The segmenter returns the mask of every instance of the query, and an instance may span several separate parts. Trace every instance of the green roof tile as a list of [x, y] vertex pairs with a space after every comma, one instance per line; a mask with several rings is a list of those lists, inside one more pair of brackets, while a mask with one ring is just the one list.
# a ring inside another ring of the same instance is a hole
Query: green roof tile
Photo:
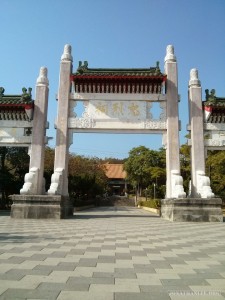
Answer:
[[120, 69], [112, 68], [88, 68], [88, 62], [86, 61], [85, 60], [83, 64], [80, 60], [79, 65], [77, 71], [72, 75], [95, 76], [165, 76], [165, 74], [162, 74], [159, 67], [159, 62], [156, 63], [156, 67], [144, 68], [139, 68], [135, 69], [135, 68], [128, 69], [118, 68]]
[[215, 89], [212, 89], [209, 94], [209, 90], [207, 89], [205, 90], [206, 96], [205, 95], [206, 100], [204, 101], [203, 102], [204, 106], [222, 107], [225, 107], [225, 98], [220, 97], [216, 97], [216, 93]]
[[33, 102], [31, 93], [32, 89], [30, 88], [28, 88], [28, 90], [25, 88], [22, 89], [22, 94], [20, 95], [5, 95], [4, 93], [5, 91], [3, 87], [0, 87], [0, 105], [11, 105], [28, 104]]

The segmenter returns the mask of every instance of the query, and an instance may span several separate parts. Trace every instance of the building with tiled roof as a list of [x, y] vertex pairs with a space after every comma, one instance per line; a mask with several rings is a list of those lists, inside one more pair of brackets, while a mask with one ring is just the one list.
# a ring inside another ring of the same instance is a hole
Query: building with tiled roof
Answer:
[[108, 183], [110, 191], [111, 194], [116, 195], [125, 195], [126, 188], [127, 183], [126, 182], [126, 172], [124, 171], [123, 164], [112, 164], [108, 163], [103, 165], [105, 173], [108, 179]]

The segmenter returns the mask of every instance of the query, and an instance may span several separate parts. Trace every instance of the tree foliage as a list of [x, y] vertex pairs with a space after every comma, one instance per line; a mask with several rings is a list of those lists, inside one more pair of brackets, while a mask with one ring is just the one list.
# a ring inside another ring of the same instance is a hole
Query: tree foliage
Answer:
[[191, 179], [191, 161], [190, 150], [190, 146], [189, 146], [185, 144], [180, 147], [180, 159], [181, 171], [181, 175], [183, 178], [184, 189], [186, 193], [188, 193], [189, 185], [189, 183]]
[[153, 192], [153, 185], [157, 186], [158, 197], [162, 197], [163, 190], [165, 190], [165, 179], [166, 175], [165, 168], [165, 149], [160, 149], [159, 151], [151, 150], [144, 146], [140, 146], [132, 149], [129, 153], [129, 157], [124, 164], [124, 168], [127, 173], [128, 177], [128, 181], [137, 189], [139, 195], [141, 195], [143, 190], [147, 191], [152, 194]]
[[[72, 154], [70, 154], [68, 167], [69, 193], [75, 204], [84, 202], [104, 193], [107, 188], [107, 180], [103, 166], [106, 162], [115, 163], [123, 163], [128, 176], [128, 181], [138, 193], [150, 197], [163, 198], [165, 194], [166, 174], [166, 157], [164, 149], [154, 150], [149, 149], [144, 146], [140, 146], [130, 150], [128, 158], [124, 160], [113, 158], [107, 158], [103, 160], [96, 157], [88, 157]], [[29, 167], [29, 158], [27, 148], [9, 147], [0, 147], [0, 208], [6, 208], [10, 205], [9, 195], [14, 194], [18, 194], [23, 185], [25, 175], [28, 171]], [[208, 151], [208, 156], [206, 160], [206, 174], [210, 177], [212, 190], [218, 196], [225, 200], [225, 151]], [[191, 176], [191, 170], [190, 147], [187, 145], [182, 145], [180, 149], [181, 174], [184, 180], [184, 188], [187, 193]], [[51, 176], [54, 170], [54, 150], [46, 146], [45, 155], [45, 167], [44, 176], [46, 180], [46, 190], [48, 190], [51, 182]]]
[[225, 151], [208, 151], [208, 156], [206, 162], [206, 167], [207, 175], [210, 177], [212, 189], [216, 196], [223, 198], [221, 199], [225, 199]]
[[69, 162], [69, 191], [71, 198], [73, 198], [75, 202], [94, 200], [97, 195], [101, 195], [105, 190], [107, 183], [107, 179], [104, 170], [102, 166], [102, 162], [99, 158], [93, 157], [86, 157], [78, 155], [70, 155]]
[[0, 201], [0, 208], [7, 208], [10, 203], [9, 199], [9, 195], [18, 194], [23, 184], [24, 176], [28, 170], [29, 166], [29, 156], [27, 153], [27, 148], [13, 147], [0, 147], [0, 190], [1, 194]]

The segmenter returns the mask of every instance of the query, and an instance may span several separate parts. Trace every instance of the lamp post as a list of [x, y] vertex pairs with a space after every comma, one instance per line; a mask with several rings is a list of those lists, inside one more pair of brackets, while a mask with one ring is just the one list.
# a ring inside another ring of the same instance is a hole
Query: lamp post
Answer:
[[155, 201], [156, 191], [156, 185], [157, 184], [153, 183], [153, 189], [154, 195], [154, 199]]

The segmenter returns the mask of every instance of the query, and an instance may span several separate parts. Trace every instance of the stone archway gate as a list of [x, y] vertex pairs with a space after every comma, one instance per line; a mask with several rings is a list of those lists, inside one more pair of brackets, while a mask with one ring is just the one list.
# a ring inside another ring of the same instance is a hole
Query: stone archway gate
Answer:
[[[56, 123], [57, 132], [56, 139], [54, 170], [51, 181], [51, 185], [47, 195], [41, 193], [40, 188], [36, 193], [32, 192], [39, 186], [43, 186], [42, 176], [38, 176], [38, 180], [34, 180], [31, 165], [23, 190], [23, 195], [17, 195], [13, 196], [12, 217], [53, 217], [59, 218], [71, 215], [73, 209], [69, 201], [68, 188], [68, 161], [69, 147], [72, 142], [73, 132], [103, 132], [126, 133], [163, 133], [166, 150], [167, 171], [166, 198], [184, 198], [183, 180], [180, 174], [179, 141], [178, 97], [177, 64], [173, 46], [168, 46], [165, 59], [165, 73], [160, 72], [158, 62], [155, 67], [143, 69], [89, 69], [87, 63], [80, 64], [76, 73], [72, 72], [72, 64], [71, 45], [66, 45], [61, 59], [60, 70], [60, 78], [58, 94], [58, 113]], [[159, 102], [161, 109], [160, 119], [154, 120], [151, 111], [153, 102]], [[74, 110], [78, 101], [84, 102], [84, 114], [78, 118]], [[37, 153], [31, 151], [31, 161], [34, 161]]]
[[[179, 143], [178, 94], [177, 71], [177, 64], [173, 46], [168, 46], [165, 61], [165, 73], [160, 72], [158, 62], [156, 67], [141, 69], [89, 69], [87, 62], [80, 63], [76, 73], [72, 73], [72, 62], [71, 47], [66, 44], [61, 60], [58, 99], [57, 133], [55, 155], [54, 173], [52, 177], [52, 182], [48, 194], [51, 195], [61, 195], [64, 197], [68, 197], [68, 183], [67, 179], [68, 165], [68, 151], [69, 147], [72, 142], [72, 136], [74, 132], [97, 132], [130, 133], [163, 133], [166, 150], [167, 172], [166, 198], [181, 198], [185, 197], [182, 178], [180, 174]], [[159, 119], [155, 120], [152, 118], [151, 107], [154, 102], [160, 103], [161, 113]], [[82, 101], [84, 106], [84, 111], [81, 117], [78, 118], [74, 110], [78, 101]]]
[[[70, 202], [68, 191], [68, 161], [69, 149], [74, 132], [145, 133], [159, 133], [163, 135], [163, 139], [166, 150], [166, 169], [167, 177], [165, 198], [162, 202], [162, 217], [175, 221], [221, 221], [221, 205], [213, 200], [208, 204], [207, 199], [198, 199], [205, 196], [200, 193], [193, 194], [194, 199], [187, 199], [183, 187], [183, 180], [180, 174], [179, 139], [178, 94], [177, 63], [173, 46], [169, 45], [166, 50], [164, 74], [160, 71], [159, 64], [155, 67], [143, 69], [89, 69], [87, 62], [80, 63], [77, 71], [73, 73], [71, 46], [66, 44], [60, 63], [60, 75], [58, 95], [58, 113], [56, 123], [57, 130], [54, 167], [50, 188], [46, 194], [40, 192], [33, 192], [43, 185], [43, 171], [38, 173], [37, 180], [32, 174], [32, 162], [23, 189], [23, 195], [14, 195], [11, 216], [15, 218], [64, 218], [73, 214], [73, 208]], [[199, 90], [197, 75], [195, 71], [191, 76], [189, 88], [189, 94], [192, 110], [191, 115], [192, 149], [193, 161], [196, 162], [197, 154], [196, 144], [200, 145], [194, 132], [194, 122], [202, 113], [197, 104], [199, 100]], [[208, 179], [204, 174], [204, 163], [200, 169], [202, 177], [200, 183], [193, 181], [194, 173], [192, 169], [192, 188], [207, 186], [211, 197]], [[159, 119], [153, 119], [151, 109], [155, 102], [160, 104], [161, 112]], [[76, 104], [82, 101], [84, 109], [82, 116], [76, 115]], [[43, 93], [47, 91], [47, 77], [43, 75]], [[31, 162], [35, 160], [37, 152], [31, 150]], [[192, 167], [197, 173], [196, 166], [192, 161]], [[38, 165], [35, 169], [42, 170]]]

